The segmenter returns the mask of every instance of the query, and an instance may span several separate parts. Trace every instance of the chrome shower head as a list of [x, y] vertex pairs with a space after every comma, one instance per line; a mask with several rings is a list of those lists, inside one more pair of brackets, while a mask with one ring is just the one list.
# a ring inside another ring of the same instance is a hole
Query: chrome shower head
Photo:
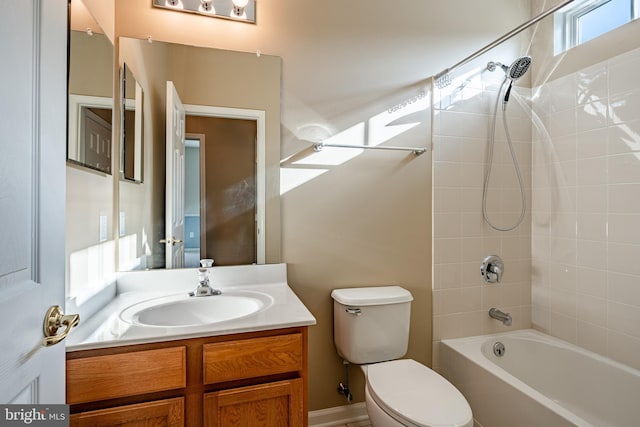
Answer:
[[487, 69], [493, 72], [499, 66], [505, 73], [507, 78], [509, 78], [512, 82], [522, 77], [527, 71], [533, 59], [529, 56], [524, 56], [517, 59], [509, 66], [503, 64], [499, 62], [490, 61], [487, 65]]
[[505, 93], [503, 105], [503, 108], [506, 108], [506, 103], [508, 102], [513, 84], [517, 80], [523, 76], [527, 71], [533, 59], [529, 56], [524, 56], [519, 58], [517, 58], [509, 67], [499, 62], [494, 62], [492, 61], [487, 64], [487, 70], [494, 72], [497, 67], [499, 67], [504, 71], [506, 76], [505, 81], [510, 80], [509, 85]]
[[525, 56], [515, 60], [508, 68], [506, 71], [507, 76], [513, 81], [514, 81], [522, 77], [527, 71], [533, 59], [529, 56]]

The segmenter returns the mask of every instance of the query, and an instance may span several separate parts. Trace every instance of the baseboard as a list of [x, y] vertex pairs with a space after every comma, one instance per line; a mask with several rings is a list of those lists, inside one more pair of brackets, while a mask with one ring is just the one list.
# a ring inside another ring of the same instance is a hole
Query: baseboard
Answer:
[[365, 403], [363, 402], [336, 407], [313, 411], [308, 413], [309, 423], [309, 427], [330, 427], [351, 423], [360, 422], [368, 420], [368, 418]]

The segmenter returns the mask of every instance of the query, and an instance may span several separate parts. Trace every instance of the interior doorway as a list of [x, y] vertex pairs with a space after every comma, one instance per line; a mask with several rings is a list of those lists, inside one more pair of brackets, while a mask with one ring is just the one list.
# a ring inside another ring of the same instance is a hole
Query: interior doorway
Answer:
[[197, 267], [201, 258], [213, 258], [216, 265], [238, 265], [258, 263], [258, 202], [257, 139], [258, 125], [256, 120], [191, 114], [187, 110], [186, 121], [185, 174], [185, 267]]

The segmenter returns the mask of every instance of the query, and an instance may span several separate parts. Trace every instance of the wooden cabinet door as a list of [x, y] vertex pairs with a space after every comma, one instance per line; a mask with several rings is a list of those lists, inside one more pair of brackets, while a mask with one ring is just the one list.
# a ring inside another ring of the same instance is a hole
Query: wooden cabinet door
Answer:
[[164, 400], [118, 407], [100, 410], [85, 412], [71, 415], [70, 422], [70, 427], [90, 427], [109, 426], [132, 427], [154, 427], [158, 426], [175, 427], [180, 427], [184, 426], [184, 398], [176, 398]]
[[204, 394], [204, 427], [296, 427], [304, 425], [303, 400], [303, 379], [295, 379], [210, 393]]

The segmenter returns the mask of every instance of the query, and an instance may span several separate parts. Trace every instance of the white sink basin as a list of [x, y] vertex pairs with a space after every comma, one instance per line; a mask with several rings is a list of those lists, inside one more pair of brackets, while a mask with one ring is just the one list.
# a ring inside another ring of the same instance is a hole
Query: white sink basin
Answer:
[[272, 298], [268, 295], [257, 292], [224, 292], [223, 294], [203, 297], [192, 297], [185, 294], [179, 294], [150, 299], [125, 308], [120, 314], [120, 318], [125, 322], [135, 325], [154, 327], [186, 327], [212, 324], [236, 319], [254, 314], [266, 308], [272, 304]]

